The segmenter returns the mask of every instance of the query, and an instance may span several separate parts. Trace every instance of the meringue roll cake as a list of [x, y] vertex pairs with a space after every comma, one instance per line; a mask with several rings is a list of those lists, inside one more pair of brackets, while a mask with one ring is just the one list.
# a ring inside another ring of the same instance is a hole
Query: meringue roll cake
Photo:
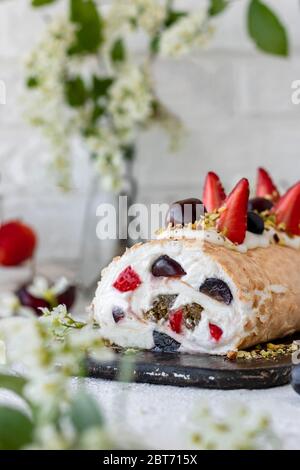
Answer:
[[[205, 353], [225, 355], [230, 352], [289, 335], [300, 330], [300, 181], [281, 196], [266, 170], [258, 169], [256, 197], [249, 200], [249, 182], [243, 178], [226, 198], [219, 176], [211, 172], [207, 175], [203, 196], [204, 211], [201, 215], [197, 214], [196, 206], [202, 202], [196, 199], [180, 201], [171, 205], [166, 226], [157, 233], [157, 239], [133, 247], [117, 258], [104, 270], [92, 304], [92, 310], [95, 321], [99, 324], [102, 337], [119, 346], [167, 352]], [[192, 210], [184, 211], [186, 205], [192, 206]]]

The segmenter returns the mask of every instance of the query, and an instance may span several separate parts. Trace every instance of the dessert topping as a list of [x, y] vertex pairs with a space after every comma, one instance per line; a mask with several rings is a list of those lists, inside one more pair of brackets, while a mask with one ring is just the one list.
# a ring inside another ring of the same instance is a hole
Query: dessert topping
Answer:
[[249, 193], [249, 183], [247, 179], [243, 178], [235, 187], [226, 199], [224, 207], [222, 207], [220, 217], [217, 221], [217, 229], [233, 243], [242, 244], [246, 236], [247, 224], [247, 212]]
[[200, 287], [200, 292], [220, 302], [222, 302], [229, 306], [233, 299], [231, 291], [226, 282], [222, 281], [221, 279], [215, 278], [207, 278]]
[[293, 186], [285, 193], [274, 207], [272, 211], [275, 217], [276, 224], [279, 230], [283, 230], [292, 235], [300, 235], [300, 181]]
[[208, 212], [213, 212], [219, 209], [222, 205], [226, 198], [226, 196], [223, 187], [219, 178], [214, 172], [208, 172], [205, 182], [203, 196], [203, 202], [205, 207]]
[[218, 326], [214, 324], [210, 323], [209, 324], [209, 328], [211, 336], [215, 341], [219, 341], [221, 338], [223, 334], [223, 330]]
[[171, 258], [167, 255], [162, 255], [153, 262], [151, 269], [151, 271], [154, 277], [180, 277], [185, 275], [186, 273], [180, 264], [172, 258]]
[[264, 198], [269, 199], [274, 202], [278, 201], [278, 200], [280, 196], [277, 188], [274, 183], [272, 179], [266, 170], [262, 168], [258, 168], [257, 182], [256, 191], [256, 196]]
[[126, 292], [133, 291], [138, 288], [141, 284], [141, 280], [138, 275], [133, 269], [131, 266], [129, 266], [123, 270], [119, 275], [115, 282], [113, 283], [113, 287], [120, 291], [121, 292]]

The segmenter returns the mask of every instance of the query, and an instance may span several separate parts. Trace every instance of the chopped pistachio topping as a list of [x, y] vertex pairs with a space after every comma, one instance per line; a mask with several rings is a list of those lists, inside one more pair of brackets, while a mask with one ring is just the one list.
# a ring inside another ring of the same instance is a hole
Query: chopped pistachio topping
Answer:
[[163, 319], [167, 318], [169, 311], [171, 308], [176, 299], [177, 295], [173, 294], [174, 295], [159, 295], [158, 297], [154, 302], [152, 308], [145, 313], [145, 318], [151, 321], [157, 322]]
[[[158, 322], [167, 319], [170, 311], [176, 299], [177, 295], [159, 295], [153, 304], [152, 308], [145, 313], [145, 318], [151, 321]], [[184, 324], [187, 329], [193, 329], [197, 326], [201, 319], [201, 314], [203, 310], [202, 306], [196, 303], [192, 303], [181, 307], [183, 314], [183, 318]]]
[[289, 344], [279, 344], [269, 343], [262, 345], [256, 345], [253, 349], [249, 350], [231, 351], [227, 354], [227, 358], [231, 360], [236, 360], [243, 359], [241, 360], [262, 359], [260, 358], [269, 359], [274, 359], [281, 356], [291, 354], [299, 349], [299, 345], [295, 341]]
[[214, 212], [210, 213], [205, 213], [204, 220], [204, 229], [206, 229], [215, 228], [217, 220], [218, 220], [220, 216], [219, 212]]
[[201, 319], [201, 314], [203, 310], [203, 309], [200, 305], [196, 303], [192, 303], [183, 307], [184, 322], [187, 329], [193, 329], [197, 326]]

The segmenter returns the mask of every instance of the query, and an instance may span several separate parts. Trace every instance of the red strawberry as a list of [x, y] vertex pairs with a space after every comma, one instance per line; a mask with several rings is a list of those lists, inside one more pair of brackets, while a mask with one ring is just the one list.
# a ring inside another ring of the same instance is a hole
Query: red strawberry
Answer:
[[270, 176], [266, 170], [262, 168], [258, 168], [257, 182], [256, 191], [256, 196], [264, 198], [269, 199], [274, 202], [278, 201], [278, 200], [280, 196], [278, 190]]
[[122, 271], [116, 280], [113, 284], [113, 288], [114, 287], [121, 292], [124, 292], [133, 291], [138, 287], [140, 286], [141, 282], [141, 281], [137, 273], [133, 270], [131, 266], [129, 266], [124, 270]]
[[226, 197], [223, 187], [219, 178], [214, 172], [208, 172], [205, 182], [203, 194], [203, 203], [208, 213], [209, 212], [213, 212], [221, 207]]
[[181, 332], [183, 317], [183, 313], [182, 309], [180, 309], [170, 312], [169, 317], [169, 321], [171, 329], [178, 334], [182, 333]]
[[19, 221], [11, 221], [0, 226], [0, 265], [5, 266], [17, 266], [33, 256], [34, 251], [36, 247], [37, 241], [36, 235], [31, 228]]
[[223, 334], [223, 330], [215, 324], [209, 323], [209, 327], [211, 336], [215, 341], [219, 341]]
[[276, 216], [276, 221], [277, 225], [282, 224], [282, 227], [289, 233], [293, 235], [300, 235], [300, 182], [298, 182], [287, 191], [281, 198], [274, 207], [272, 211]]
[[217, 222], [217, 229], [223, 233], [226, 237], [234, 243], [241, 244], [245, 239], [247, 227], [247, 212], [249, 193], [249, 183], [247, 179], [242, 178], [226, 199], [224, 207], [221, 212], [220, 217]]

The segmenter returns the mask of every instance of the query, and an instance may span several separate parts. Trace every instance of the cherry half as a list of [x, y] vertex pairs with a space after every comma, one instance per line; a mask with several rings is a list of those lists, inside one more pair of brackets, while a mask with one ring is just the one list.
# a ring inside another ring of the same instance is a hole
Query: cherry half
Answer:
[[183, 269], [181, 265], [175, 260], [167, 255], [162, 255], [153, 262], [151, 269], [152, 275], [156, 277], [180, 277], [185, 275], [187, 273]]
[[257, 198], [250, 199], [248, 203], [248, 210], [251, 211], [256, 211], [259, 213], [261, 213], [268, 210], [271, 210], [273, 206], [273, 202], [271, 200], [261, 197], [255, 197]]
[[178, 201], [171, 204], [166, 220], [167, 225], [170, 224], [173, 226], [180, 225], [182, 226], [191, 223], [195, 223], [204, 213], [204, 208], [203, 204], [201, 200], [196, 198], [190, 198]]
[[229, 306], [233, 299], [231, 291], [229, 287], [225, 282], [220, 279], [216, 278], [207, 278], [200, 287], [200, 292], [207, 295], [212, 298], [220, 302], [222, 302]]

